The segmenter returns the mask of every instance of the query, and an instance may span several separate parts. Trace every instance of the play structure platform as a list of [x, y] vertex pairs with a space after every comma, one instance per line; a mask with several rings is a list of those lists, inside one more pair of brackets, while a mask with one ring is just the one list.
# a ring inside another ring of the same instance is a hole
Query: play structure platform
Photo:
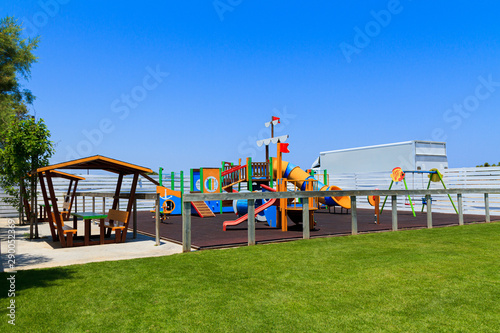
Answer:
[[[235, 214], [227, 213], [219, 214], [209, 219], [204, 219], [194, 215], [191, 218], [192, 236], [191, 234], [193, 248], [200, 249], [221, 248], [239, 246], [244, 246], [248, 245], [247, 220], [224, 231], [221, 227], [224, 221], [235, 220]], [[326, 209], [316, 210], [314, 216], [317, 223], [315, 227], [310, 233], [311, 238], [351, 235], [351, 214], [330, 214]], [[302, 225], [297, 225], [288, 219], [288, 232], [283, 232], [279, 229], [270, 227], [263, 223], [256, 223], [256, 243], [279, 242], [302, 239]], [[387, 231], [392, 230], [391, 214], [381, 214], [380, 224], [374, 224], [374, 209], [358, 209], [358, 232], [365, 233]], [[166, 223], [160, 223], [160, 237], [165, 240], [172, 241], [180, 244], [182, 240], [182, 216], [170, 216]], [[427, 224], [426, 213], [417, 212], [414, 218], [411, 211], [400, 211], [398, 215], [399, 230], [426, 228]], [[150, 212], [138, 212], [138, 231], [145, 234], [155, 235], [155, 221]], [[458, 225], [458, 219], [456, 214], [433, 213], [433, 227], [440, 227]], [[485, 216], [477, 215], [464, 215], [464, 223], [483, 222]], [[500, 221], [500, 216], [492, 216], [491, 221]]]

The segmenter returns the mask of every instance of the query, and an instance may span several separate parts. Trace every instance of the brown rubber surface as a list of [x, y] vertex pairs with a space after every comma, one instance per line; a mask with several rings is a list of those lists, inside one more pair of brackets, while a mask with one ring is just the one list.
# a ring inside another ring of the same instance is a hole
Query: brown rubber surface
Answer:
[[[236, 219], [236, 214], [226, 213], [222, 215], [218, 214], [214, 217], [201, 218], [192, 214], [191, 221], [192, 232], [191, 239], [193, 247], [201, 249], [206, 248], [239, 246], [247, 244], [247, 221], [235, 226], [228, 226], [227, 231], [222, 230], [223, 221]], [[310, 232], [311, 238], [339, 235], [346, 235], [351, 233], [351, 214], [330, 213], [326, 210], [315, 211], [316, 228]], [[283, 232], [279, 229], [272, 228], [261, 222], [256, 223], [256, 243], [283, 241], [302, 238], [302, 225], [296, 225], [289, 220], [287, 232]], [[391, 211], [384, 212], [378, 225], [374, 223], [374, 210], [364, 209], [358, 209], [358, 233], [387, 231], [392, 229], [392, 222]], [[180, 243], [182, 242], [182, 216], [170, 216], [165, 223], [160, 223], [160, 238]], [[426, 213], [417, 212], [416, 218], [409, 212], [398, 212], [398, 229], [426, 228], [427, 224]], [[138, 212], [137, 231], [153, 235], [155, 234], [155, 225], [154, 214], [149, 212]], [[458, 225], [458, 216], [454, 214], [433, 213], [433, 226], [437, 227], [444, 226]], [[483, 222], [485, 216], [477, 215], [464, 215], [464, 223]], [[492, 217], [491, 221], [500, 220], [500, 217]]]

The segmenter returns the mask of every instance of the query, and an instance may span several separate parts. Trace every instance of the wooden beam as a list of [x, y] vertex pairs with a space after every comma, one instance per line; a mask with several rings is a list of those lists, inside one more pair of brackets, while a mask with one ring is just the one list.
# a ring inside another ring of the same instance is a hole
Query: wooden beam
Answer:
[[460, 192], [458, 195], [457, 193], [458, 205], [458, 211], [459, 225], [464, 225], [463, 207], [463, 200], [462, 195]]
[[141, 176], [148, 180], [157, 186], [160, 186], [159, 182], [155, 180], [147, 175], [143, 173], [141, 173]]
[[392, 229], [393, 231], [397, 231], [398, 230], [398, 226], [397, 209], [397, 196], [393, 195], [392, 197], [391, 195], [392, 201]]
[[487, 193], [484, 194], [485, 210], [485, 222], [489, 223], [490, 221], [491, 223], [490, 216], [489, 197], [489, 194]]
[[427, 228], [433, 228], [432, 219], [432, 200], [431, 195], [427, 194], [426, 196], [427, 208]]
[[133, 178], [132, 184], [130, 192], [130, 196], [128, 201], [127, 208], [128, 216], [127, 220], [125, 224], [125, 229], [123, 230], [122, 237], [122, 242], [125, 242], [130, 219], [131, 217], [131, 213], [135, 199], [135, 194], [137, 186], [139, 176], [139, 172], [135, 172]]
[[358, 228], [357, 213], [356, 200], [356, 196], [351, 196], [351, 223], [352, 235], [357, 235], [358, 233]]
[[309, 211], [310, 213], [309, 206], [309, 199], [307, 198], [303, 198], [301, 199], [302, 203], [302, 219], [303, 235], [303, 239], [310, 239], [310, 220]]
[[248, 199], [247, 201], [248, 213], [248, 245], [254, 245], [256, 244], [255, 235], [255, 199]]
[[189, 201], [184, 201], [183, 206], [182, 232], [182, 236], [183, 252], [190, 252], [191, 250], [191, 202]]
[[62, 247], [66, 247], [67, 245], [62, 226], [63, 222], [61, 218], [61, 215], [58, 208], [56, 197], [50, 172], [45, 172], [47, 184], [51, 200], [52, 206], [48, 206], [49, 211], [49, 216], [52, 215], [52, 217], [55, 221], [57, 228], [58, 233], [60, 242]]
[[156, 193], [155, 206], [155, 234], [156, 246], [159, 246], [160, 244], [160, 197], [159, 193]]
[[52, 217], [50, 213], [50, 203], [47, 192], [45, 182], [40, 172], [39, 174], [40, 186], [42, 193], [44, 201], [45, 206], [45, 210], [48, 215], [47, 218], [48, 219], [51, 232], [52, 238], [54, 242], [57, 241], [57, 234], [55, 229], [53, 223]]

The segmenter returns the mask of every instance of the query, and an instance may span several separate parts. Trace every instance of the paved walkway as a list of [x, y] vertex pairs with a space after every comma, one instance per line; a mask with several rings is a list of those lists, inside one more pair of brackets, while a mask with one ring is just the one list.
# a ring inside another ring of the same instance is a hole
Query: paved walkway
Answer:
[[[40, 223], [39, 228], [40, 239], [33, 240], [29, 241], [29, 225], [18, 225], [15, 218], [15, 232], [16, 239], [15, 246], [15, 264], [11, 269], [8, 256], [9, 246], [8, 241], [9, 219], [0, 219], [1, 264], [0, 270], [5, 272], [30, 269], [63, 266], [103, 261], [109, 261], [169, 255], [182, 252], [182, 246], [171, 242], [161, 241], [160, 246], [155, 246], [155, 242], [154, 238], [138, 234], [136, 239], [131, 238], [133, 233], [129, 232], [125, 243], [72, 247], [74, 248], [61, 248], [60, 242], [53, 242], [50, 233], [50, 229], [48, 223]], [[79, 222], [78, 233], [83, 235], [83, 223]], [[99, 227], [92, 225], [93, 233], [99, 234]]]

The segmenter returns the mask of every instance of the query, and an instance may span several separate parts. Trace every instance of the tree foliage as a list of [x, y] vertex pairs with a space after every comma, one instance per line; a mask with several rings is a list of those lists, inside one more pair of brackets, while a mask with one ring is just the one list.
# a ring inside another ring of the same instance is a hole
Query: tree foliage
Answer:
[[27, 174], [33, 170], [48, 165], [49, 159], [54, 153], [53, 143], [49, 140], [50, 136], [50, 132], [42, 119], [36, 121], [33, 117], [22, 119], [12, 119], [4, 134], [4, 145], [0, 152], [0, 185], [10, 197], [2, 199], [9, 204], [19, 209], [20, 191], [21, 183], [28, 189], [30, 178]]
[[5, 17], [0, 22], [0, 141], [3, 141], [2, 136], [11, 120], [16, 117], [20, 119], [26, 116], [27, 112], [27, 105], [31, 104], [35, 98], [30, 90], [24, 88], [20, 81], [26, 81], [30, 79], [31, 75], [31, 65], [37, 61], [37, 57], [33, 54], [33, 50], [38, 46], [39, 37], [33, 38], [23, 39], [21, 35], [23, 29], [14, 17]]
[[475, 167], [491, 167], [489, 166], [493, 167], [496, 166], [500, 166], [500, 161], [497, 165], [495, 164], [491, 164], [491, 165], [487, 162], [482, 165], [478, 165]]

